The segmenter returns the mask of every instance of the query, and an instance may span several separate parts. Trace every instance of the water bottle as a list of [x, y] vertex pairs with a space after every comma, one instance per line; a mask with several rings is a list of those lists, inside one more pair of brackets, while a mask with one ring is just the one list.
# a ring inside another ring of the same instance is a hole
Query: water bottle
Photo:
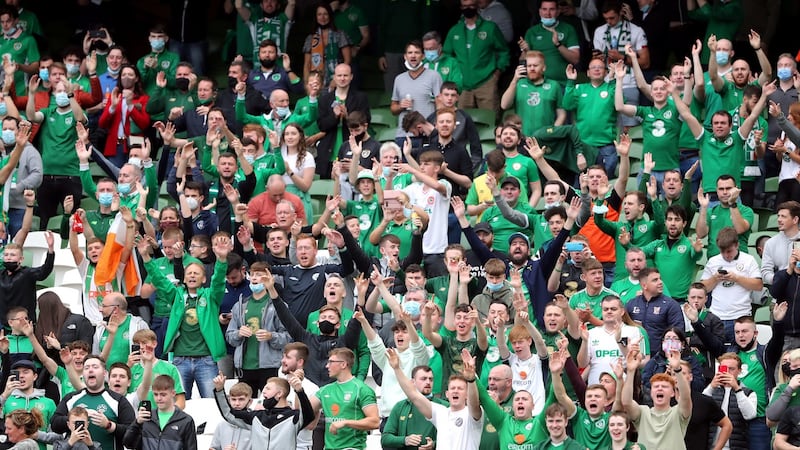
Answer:
[[412, 109], [413, 103], [413, 102], [411, 94], [406, 94], [405, 97], [405, 99], [411, 102], [412, 102], [412, 105], [408, 106], [406, 109], [407, 111], [411, 111], [413, 108]]

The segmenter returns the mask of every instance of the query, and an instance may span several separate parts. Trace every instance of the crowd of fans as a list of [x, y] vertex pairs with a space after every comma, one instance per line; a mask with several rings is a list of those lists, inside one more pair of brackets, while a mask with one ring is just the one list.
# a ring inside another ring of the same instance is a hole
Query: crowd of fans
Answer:
[[[302, 64], [289, 57], [290, 31], [297, 15], [297, 0], [225, 1], [224, 8], [236, 17], [235, 57], [227, 63], [227, 81], [218, 85], [196, 29], [197, 5], [181, 1], [170, 27], [149, 28], [149, 53], [131, 54], [115, 43], [110, 29], [97, 23], [81, 32], [82, 46], [39, 52], [46, 39], [35, 13], [7, 0], [0, 10], [2, 60], [0, 196], [0, 236], [3, 248], [0, 294], [3, 449], [197, 449], [195, 422], [184, 410], [193, 393], [215, 399], [225, 421], [216, 428], [211, 449], [366, 449], [368, 433], [378, 429], [384, 449], [787, 449], [800, 447], [800, 310], [793, 304], [800, 299], [800, 77], [793, 54], [767, 57], [768, 29], [739, 31], [745, 12], [742, 0], [663, 2], [539, 0], [537, 19], [522, 36], [515, 36], [510, 10], [498, 0], [459, 0], [460, 19], [445, 33], [437, 32], [438, 2], [380, 1], [381, 23], [372, 23], [354, 0], [339, 0], [314, 6], [312, 31], [302, 43]], [[58, 248], [56, 232], [65, 240], [81, 282], [74, 300], [36, 290], [53, 273]], [[375, 54], [389, 99], [383, 106], [359, 87]], [[48, 250], [41, 265], [26, 266], [25, 245], [36, 221]], [[772, 326], [757, 324], [757, 310]]]

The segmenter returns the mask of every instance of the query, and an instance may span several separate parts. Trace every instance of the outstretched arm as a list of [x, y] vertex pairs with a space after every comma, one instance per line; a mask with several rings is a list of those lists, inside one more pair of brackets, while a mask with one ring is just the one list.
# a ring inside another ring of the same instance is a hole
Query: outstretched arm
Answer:
[[408, 399], [420, 412], [425, 418], [430, 420], [432, 417], [432, 410], [431, 401], [419, 392], [413, 385], [410, 380], [402, 370], [396, 349], [390, 348], [387, 351], [387, 358], [390, 365], [393, 369], [399, 385]]

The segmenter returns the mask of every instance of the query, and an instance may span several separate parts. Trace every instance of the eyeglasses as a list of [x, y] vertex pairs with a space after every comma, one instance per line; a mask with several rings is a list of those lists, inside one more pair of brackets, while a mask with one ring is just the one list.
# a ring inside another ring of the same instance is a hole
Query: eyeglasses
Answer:
[[120, 306], [117, 304], [112, 304], [108, 305], [104, 304], [100, 306], [102, 307], [101, 308], [118, 307]]

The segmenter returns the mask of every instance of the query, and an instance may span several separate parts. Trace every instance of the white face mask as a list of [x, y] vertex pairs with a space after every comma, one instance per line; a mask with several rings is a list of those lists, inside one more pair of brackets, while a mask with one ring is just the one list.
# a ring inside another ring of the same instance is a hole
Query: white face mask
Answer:
[[406, 60], [404, 63], [405, 68], [410, 71], [414, 71], [418, 70], [422, 67], [423, 63], [421, 60], [417, 65], [418, 66], [411, 66], [409, 62]]
[[130, 157], [127, 163], [133, 165], [139, 168], [142, 168], [142, 161], [140, 158], [136, 157]]
[[193, 197], [187, 197], [186, 199], [187, 205], [192, 211], [196, 210], [199, 206], [199, 203], [197, 199]]

